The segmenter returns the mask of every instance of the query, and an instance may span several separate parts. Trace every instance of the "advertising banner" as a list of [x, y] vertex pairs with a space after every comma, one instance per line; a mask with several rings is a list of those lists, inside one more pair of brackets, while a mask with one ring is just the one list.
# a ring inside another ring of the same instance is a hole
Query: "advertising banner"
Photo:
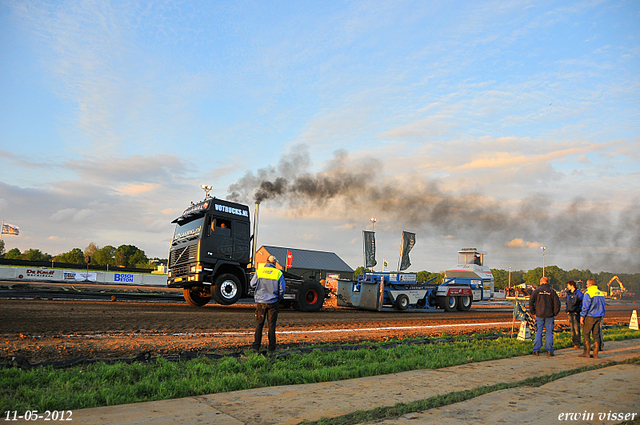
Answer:
[[287, 249], [286, 267], [288, 269], [292, 268], [293, 260], [293, 254], [288, 250]]
[[15, 278], [19, 280], [46, 281], [55, 281], [62, 280], [63, 276], [62, 270], [51, 270], [44, 268], [33, 268], [15, 267]]
[[375, 240], [375, 233], [372, 231], [363, 231], [364, 254], [365, 262], [364, 267], [367, 268], [373, 267], [378, 264], [375, 258], [376, 253]]
[[111, 284], [136, 285], [166, 286], [167, 282], [167, 274], [144, 274], [121, 272], [100, 272], [76, 270], [65, 270], [42, 268], [8, 267], [0, 267], [0, 279], [23, 281], [53, 282], [70, 283], [88, 283]]
[[409, 232], [403, 231], [402, 235], [400, 256], [400, 260], [399, 271], [403, 271], [410, 267], [411, 263], [410, 264], [409, 253], [415, 244], [415, 234]]
[[126, 284], [141, 284], [141, 276], [136, 274], [124, 272], [107, 272], [105, 278], [105, 283]]
[[64, 281], [91, 282], [97, 282], [97, 272], [75, 271], [63, 271]]

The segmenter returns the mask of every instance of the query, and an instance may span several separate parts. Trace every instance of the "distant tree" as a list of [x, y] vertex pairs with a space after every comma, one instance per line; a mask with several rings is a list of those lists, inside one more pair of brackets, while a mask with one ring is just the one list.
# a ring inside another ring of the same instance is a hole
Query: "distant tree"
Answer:
[[17, 248], [13, 248], [7, 252], [4, 257], [6, 259], [23, 259], [20, 250]]
[[67, 263], [76, 264], [85, 264], [85, 257], [83, 251], [79, 248], [74, 248], [68, 252], [57, 255], [54, 259], [55, 262]]
[[110, 245], [106, 245], [98, 250], [92, 257], [92, 263], [100, 265], [115, 265], [115, 258], [116, 248]]
[[354, 279], [357, 279], [358, 276], [366, 272], [368, 272], [371, 270], [366, 268], [362, 266], [358, 266], [354, 272]]
[[117, 266], [128, 267], [139, 267], [147, 268], [149, 265], [149, 261], [144, 252], [135, 246], [133, 245], [121, 245], [116, 249], [115, 256], [115, 261]]
[[523, 277], [524, 277], [524, 282], [528, 285], [535, 286], [539, 286], [539, 282], [541, 277], [542, 277], [542, 269], [543, 268], [539, 267], [538, 268], [532, 269], [526, 272]]
[[501, 289], [503, 289], [509, 286], [509, 272], [504, 270], [498, 269], [491, 269], [491, 271], [494, 277], [495, 287], [496, 290]]
[[5, 252], [5, 241], [0, 239], [0, 257], [2, 257]]
[[94, 263], [94, 259], [95, 255], [99, 249], [94, 242], [90, 242], [88, 246], [84, 249], [84, 256], [86, 257], [90, 257], [92, 258], [91, 262]]
[[46, 253], [41, 252], [39, 249], [29, 249], [23, 254], [23, 258], [26, 260], [31, 261], [50, 261], [52, 257], [52, 256]]
[[417, 282], [419, 283], [423, 283], [433, 278], [433, 277], [437, 277], [436, 278], [432, 283], [441, 283], [443, 280], [444, 275], [440, 273], [434, 273], [424, 270], [417, 273]]
[[[545, 273], [549, 279], [550, 283], [554, 289], [559, 290], [564, 289], [568, 280], [576, 280], [578, 289], [585, 289], [587, 279], [595, 279], [598, 286], [602, 291], [607, 291], [607, 285], [613, 276], [617, 276], [623, 283], [628, 292], [634, 293], [640, 299], [640, 273], [631, 274], [607, 272], [600, 272], [595, 274], [588, 270], [582, 270], [574, 269], [566, 271], [556, 266], [550, 266], [545, 268]], [[524, 282], [529, 285], [539, 286], [539, 281], [542, 276], [542, 268], [538, 268], [527, 271], [515, 271], [511, 273], [511, 286], [516, 286]], [[500, 269], [492, 269], [495, 281], [495, 288], [498, 289], [508, 286], [508, 271]]]

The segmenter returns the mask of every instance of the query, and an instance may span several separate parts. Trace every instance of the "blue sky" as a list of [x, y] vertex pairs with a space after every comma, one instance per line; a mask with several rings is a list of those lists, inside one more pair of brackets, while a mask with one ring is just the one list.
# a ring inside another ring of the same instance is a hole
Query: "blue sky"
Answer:
[[541, 266], [540, 245], [547, 245], [546, 262], [560, 267], [640, 273], [640, 3], [633, 1], [547, 1], [447, 2], [423, 1], [279, 2], [1, 1], [0, 6], [0, 218], [21, 227], [20, 237], [4, 236], [8, 248], [38, 248], [54, 255], [95, 241], [98, 246], [134, 244], [151, 256], [166, 257], [174, 216], [203, 195], [200, 184], [212, 184], [215, 197], [231, 197], [253, 205], [253, 194], [262, 180], [286, 179], [286, 191], [261, 205], [259, 244], [334, 251], [355, 268], [362, 263], [362, 230], [372, 228], [368, 218], [375, 215], [379, 263], [383, 257], [396, 264], [402, 229], [418, 234], [410, 270], [439, 271], [454, 264], [458, 248], [472, 246], [487, 251], [490, 267], [525, 269]]

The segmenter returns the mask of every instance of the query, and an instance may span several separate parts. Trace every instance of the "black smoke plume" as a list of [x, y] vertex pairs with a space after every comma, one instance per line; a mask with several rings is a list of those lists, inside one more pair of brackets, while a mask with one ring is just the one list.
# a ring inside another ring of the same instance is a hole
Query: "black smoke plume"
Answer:
[[[297, 146], [295, 154], [282, 157], [277, 166], [246, 173], [239, 181], [229, 187], [228, 199], [239, 202], [266, 202], [271, 205], [294, 208], [302, 216], [330, 203], [335, 215], [365, 221], [373, 215], [387, 223], [395, 223], [398, 230], [405, 229], [417, 230], [434, 237], [452, 237], [502, 246], [516, 240], [531, 244], [543, 242], [557, 250], [571, 250], [582, 253], [586, 268], [609, 270], [615, 267], [631, 273], [640, 272], [640, 210], [631, 203], [616, 220], [609, 211], [596, 206], [581, 198], [576, 198], [563, 210], [551, 212], [549, 208], [554, 202], [542, 193], [523, 197], [517, 210], [508, 209], [499, 202], [478, 193], [454, 193], [441, 190], [438, 180], [417, 176], [407, 181], [397, 181], [382, 174], [383, 165], [379, 160], [368, 158], [351, 159], [344, 151], [338, 151], [328, 163], [329, 167], [317, 173], [307, 173], [311, 166], [310, 156], [304, 146]], [[582, 250], [582, 247], [598, 247], [597, 250]]]

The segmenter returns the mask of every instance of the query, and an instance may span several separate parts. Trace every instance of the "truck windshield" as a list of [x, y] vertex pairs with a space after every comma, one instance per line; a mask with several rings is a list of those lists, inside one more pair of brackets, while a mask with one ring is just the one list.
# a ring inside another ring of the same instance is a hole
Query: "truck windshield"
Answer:
[[177, 223], [172, 242], [175, 242], [182, 239], [191, 238], [197, 238], [201, 233], [203, 226], [204, 221], [204, 217], [200, 217], [195, 219], [188, 222], [183, 222], [182, 224], [178, 224]]

